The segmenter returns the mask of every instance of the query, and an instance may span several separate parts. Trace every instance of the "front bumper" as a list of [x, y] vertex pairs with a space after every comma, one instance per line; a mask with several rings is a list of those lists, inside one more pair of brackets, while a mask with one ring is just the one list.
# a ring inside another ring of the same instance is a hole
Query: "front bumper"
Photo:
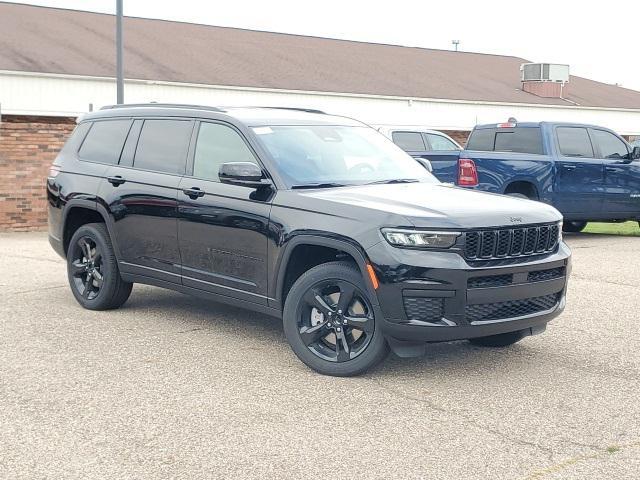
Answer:
[[565, 307], [566, 286], [571, 267], [571, 253], [567, 245], [561, 242], [555, 253], [515, 260], [494, 261], [481, 263], [468, 262], [459, 254], [451, 252], [434, 252], [399, 249], [382, 242], [367, 251], [380, 283], [377, 293], [378, 304], [377, 311], [385, 336], [397, 340], [415, 342], [439, 342], [487, 336], [521, 330], [531, 334], [541, 332], [547, 323], [561, 313]]

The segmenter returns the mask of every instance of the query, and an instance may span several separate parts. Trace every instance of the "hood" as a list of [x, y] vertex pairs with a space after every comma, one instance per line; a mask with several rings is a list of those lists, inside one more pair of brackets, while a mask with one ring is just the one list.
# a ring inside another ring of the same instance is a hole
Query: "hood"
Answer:
[[[350, 217], [359, 215], [363, 209], [369, 211], [378, 211], [386, 217], [402, 216], [407, 220], [406, 225], [394, 225], [434, 228], [458, 228], [462, 229], [521, 225], [562, 221], [562, 215], [554, 208], [541, 202], [465, 189], [444, 184], [410, 183], [409, 184], [371, 185], [301, 191], [295, 192], [309, 200], [314, 199], [317, 210], [317, 201], [324, 201], [335, 205], [324, 205], [322, 209], [329, 209], [339, 215]], [[369, 218], [368, 214], [359, 218]]]

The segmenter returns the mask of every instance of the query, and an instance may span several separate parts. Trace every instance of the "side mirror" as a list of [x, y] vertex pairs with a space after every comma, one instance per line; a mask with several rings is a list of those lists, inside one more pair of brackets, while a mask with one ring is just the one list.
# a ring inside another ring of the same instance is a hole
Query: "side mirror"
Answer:
[[636, 146], [634, 147], [633, 148], [630, 157], [631, 160], [635, 160], [640, 159], [640, 146]]
[[262, 188], [272, 185], [271, 180], [264, 177], [262, 170], [258, 165], [250, 162], [229, 162], [221, 165], [219, 169], [219, 179], [223, 183], [254, 188]]
[[425, 169], [431, 173], [433, 170], [431, 162], [429, 160], [419, 157], [414, 157], [415, 160], [425, 168]]

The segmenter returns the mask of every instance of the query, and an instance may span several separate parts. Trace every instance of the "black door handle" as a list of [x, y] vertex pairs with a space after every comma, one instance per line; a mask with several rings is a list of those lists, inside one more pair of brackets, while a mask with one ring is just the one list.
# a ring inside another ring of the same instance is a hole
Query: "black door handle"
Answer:
[[192, 199], [196, 199], [205, 195], [205, 192], [201, 190], [197, 187], [193, 187], [191, 188], [183, 189], [183, 193], [188, 196]]
[[126, 182], [126, 180], [117, 174], [116, 176], [113, 176], [107, 177], [108, 182], [112, 184], [112, 185], [116, 187]]

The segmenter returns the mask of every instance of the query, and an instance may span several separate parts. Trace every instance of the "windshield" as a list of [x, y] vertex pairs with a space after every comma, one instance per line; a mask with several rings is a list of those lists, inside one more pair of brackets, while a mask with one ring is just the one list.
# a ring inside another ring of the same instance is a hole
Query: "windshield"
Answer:
[[307, 186], [315, 186], [324, 187], [405, 181], [416, 181], [434, 183], [439, 183], [425, 168], [380, 133], [368, 127], [350, 126], [314, 126], [314, 125], [291, 126], [255, 127], [253, 131], [272, 157], [279, 172], [290, 188], [303, 188]]

